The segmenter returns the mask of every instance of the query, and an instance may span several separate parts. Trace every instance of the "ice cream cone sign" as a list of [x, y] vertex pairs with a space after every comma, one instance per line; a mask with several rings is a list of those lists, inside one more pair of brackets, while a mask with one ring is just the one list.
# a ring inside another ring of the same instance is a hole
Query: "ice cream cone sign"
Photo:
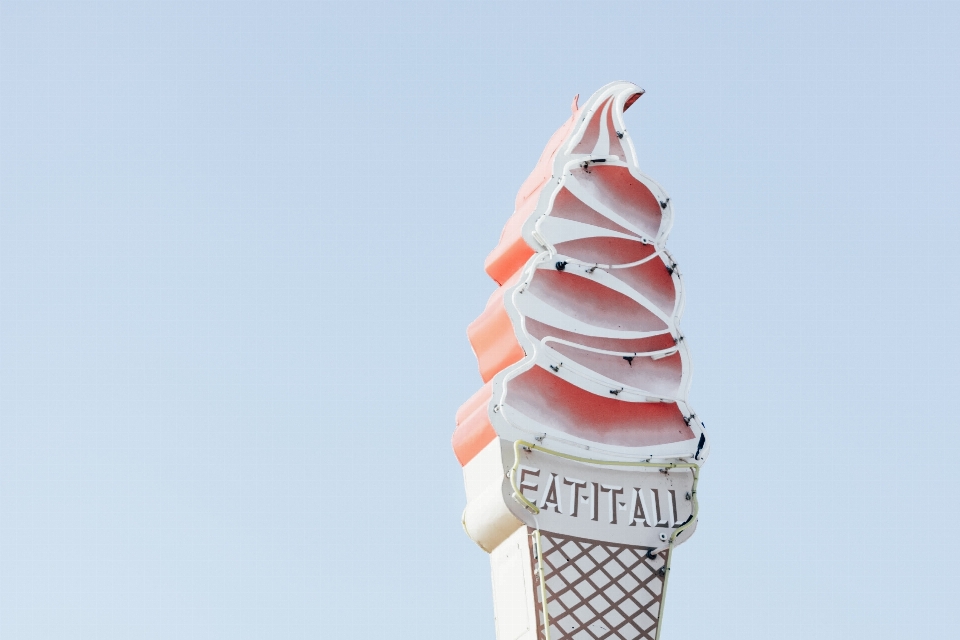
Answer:
[[662, 188], [642, 173], [622, 115], [644, 92], [633, 83], [615, 82], [600, 89], [581, 107], [575, 97], [570, 117], [551, 138], [532, 173], [523, 184], [499, 242], [486, 261], [486, 272], [500, 285], [467, 331], [485, 385], [458, 410], [452, 446], [463, 469], [467, 500], [462, 522], [467, 535], [491, 556], [497, 640], [658, 639], [673, 549], [691, 536], [697, 524], [697, 481], [710, 446], [702, 422], [687, 402], [691, 370], [687, 345], [679, 325], [685, 299], [680, 269], [664, 247], [673, 221], [673, 205]]

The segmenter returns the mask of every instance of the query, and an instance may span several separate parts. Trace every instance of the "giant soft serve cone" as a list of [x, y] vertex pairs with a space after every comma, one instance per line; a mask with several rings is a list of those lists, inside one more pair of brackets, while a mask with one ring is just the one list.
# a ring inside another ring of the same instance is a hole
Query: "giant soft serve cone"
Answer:
[[690, 367], [686, 343], [678, 325], [683, 306], [682, 281], [676, 263], [664, 249], [673, 214], [669, 198], [657, 184], [641, 173], [622, 114], [644, 91], [632, 83], [614, 82], [598, 91], [580, 108], [575, 97], [570, 119], [556, 132], [517, 197], [516, 208], [485, 268], [499, 286], [468, 331], [485, 385], [459, 410], [453, 448], [464, 469], [467, 502], [462, 521], [467, 534], [491, 556], [498, 640], [658, 638], [673, 547], [689, 538], [696, 526], [698, 470], [710, 448], [701, 422], [687, 403]]

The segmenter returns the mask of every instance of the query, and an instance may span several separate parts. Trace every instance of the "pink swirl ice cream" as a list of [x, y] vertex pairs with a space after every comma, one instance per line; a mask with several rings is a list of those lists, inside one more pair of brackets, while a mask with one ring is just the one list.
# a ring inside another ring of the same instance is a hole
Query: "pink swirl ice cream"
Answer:
[[498, 434], [512, 439], [542, 437], [541, 441], [571, 452], [591, 451], [629, 459], [679, 458], [703, 459], [707, 445], [702, 426], [687, 401], [690, 373], [689, 355], [678, 324], [683, 308], [682, 280], [676, 264], [664, 247], [674, 217], [669, 198], [657, 184], [640, 172], [622, 114], [643, 92], [638, 86], [621, 82], [602, 88], [579, 110], [574, 102], [572, 118], [556, 132], [535, 170], [520, 190], [516, 211], [487, 262], [487, 271], [501, 285], [468, 331], [486, 385], [459, 411], [455, 450], [464, 465]]

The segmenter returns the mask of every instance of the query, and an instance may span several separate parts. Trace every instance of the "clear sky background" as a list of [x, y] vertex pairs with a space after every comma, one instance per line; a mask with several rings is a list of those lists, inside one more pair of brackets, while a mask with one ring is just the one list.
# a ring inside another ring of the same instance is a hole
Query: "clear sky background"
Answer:
[[960, 3], [600, 2], [477, 3], [0, 2], [0, 639], [447, 638], [491, 640], [494, 634], [488, 559], [462, 532], [463, 481], [449, 444], [456, 408], [482, 384], [464, 331], [494, 287], [481, 268], [549, 135], [568, 117], [570, 101], [616, 79], [633, 80], [648, 91], [627, 115], [644, 171], [668, 189], [677, 215], [669, 246], [684, 273], [688, 302], [683, 324], [695, 365], [691, 399], [712, 434], [713, 453], [702, 475], [700, 529], [676, 554], [662, 638], [804, 639], [950, 637], [958, 629], [957, 421], [951, 399], [960, 394], [958, 174], [960, 170]]

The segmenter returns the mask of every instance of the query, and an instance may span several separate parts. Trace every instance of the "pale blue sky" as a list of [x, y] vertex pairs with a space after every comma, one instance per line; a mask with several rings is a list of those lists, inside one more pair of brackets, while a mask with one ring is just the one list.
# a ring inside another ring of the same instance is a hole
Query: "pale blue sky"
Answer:
[[683, 325], [696, 367], [691, 399], [713, 435], [713, 454], [702, 476], [700, 529], [676, 554], [662, 638], [798, 639], [949, 637], [958, 627], [956, 418], [948, 399], [958, 394], [960, 250], [957, 191], [960, 168], [960, 4], [956, 3], [675, 2], [0, 3], [0, 635], [1, 639], [494, 638], [488, 560], [461, 531], [462, 480], [449, 444], [455, 409], [481, 385], [464, 331], [493, 289], [481, 267], [548, 137], [568, 115], [570, 101], [618, 78], [636, 82], [648, 92], [627, 115], [643, 167], [672, 197], [677, 219], [669, 245], [684, 274], [688, 300]]

